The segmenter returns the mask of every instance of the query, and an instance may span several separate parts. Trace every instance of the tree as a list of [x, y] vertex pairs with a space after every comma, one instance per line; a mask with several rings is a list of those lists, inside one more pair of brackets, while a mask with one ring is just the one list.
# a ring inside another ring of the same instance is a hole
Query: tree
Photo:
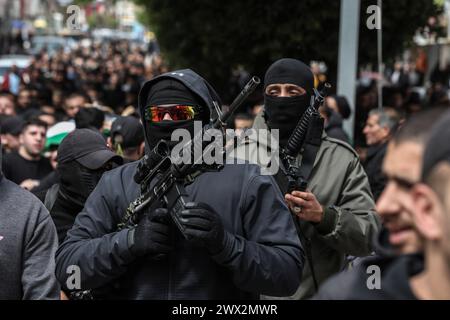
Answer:
[[[383, 43], [383, 59], [385, 63], [392, 63], [395, 58], [402, 53], [404, 49], [412, 44], [414, 34], [418, 28], [426, 25], [427, 19], [441, 11], [441, 6], [436, 4], [429, 0], [410, 1], [406, 0], [384, 0], [382, 11]], [[365, 10], [371, 5], [377, 4], [377, 0], [361, 0], [361, 11], [359, 55], [360, 64], [371, 63], [375, 64], [377, 60], [377, 30], [369, 30], [366, 26], [368, 15]]]
[[[340, 1], [316, 0], [289, 1], [285, 0], [229, 0], [224, 2], [205, 0], [135, 0], [146, 8], [148, 18], [160, 44], [163, 52], [171, 67], [176, 68], [190, 67], [203, 75], [224, 95], [233, 69], [242, 66], [250, 73], [262, 76], [269, 65], [275, 60], [282, 57], [292, 57], [308, 62], [312, 60], [321, 60], [327, 62], [331, 78], [335, 76], [337, 64], [339, 29]], [[419, 26], [424, 25], [427, 18], [435, 12], [436, 6], [428, 0], [389, 0], [383, 2], [384, 56], [387, 60], [401, 52]], [[361, 0], [360, 64], [376, 60], [376, 30], [368, 30], [366, 26], [366, 8], [372, 4], [376, 4], [376, 0]]]

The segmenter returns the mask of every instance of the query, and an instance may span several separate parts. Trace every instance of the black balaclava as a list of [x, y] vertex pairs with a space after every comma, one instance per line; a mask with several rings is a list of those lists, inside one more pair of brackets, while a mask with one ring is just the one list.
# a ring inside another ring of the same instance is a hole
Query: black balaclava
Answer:
[[[265, 111], [264, 116], [268, 126], [271, 129], [279, 129], [280, 146], [285, 146], [289, 137], [295, 128], [298, 122], [308, 107], [313, 94], [314, 84], [314, 78], [313, 74], [308, 66], [302, 62], [295, 59], [285, 58], [277, 61], [270, 66], [265, 75], [264, 84]], [[305, 95], [294, 97], [276, 97], [265, 94], [266, 87], [272, 84], [291, 84], [298, 85], [307, 91]]]
[[146, 115], [150, 106], [154, 106], [170, 104], [180, 104], [193, 105], [199, 107], [199, 115], [193, 120], [169, 121], [163, 121], [155, 123], [145, 118], [147, 125], [146, 135], [150, 148], [153, 149], [159, 141], [166, 140], [169, 144], [172, 147], [178, 143], [177, 141], [171, 142], [171, 136], [173, 131], [179, 129], [185, 129], [189, 131], [192, 138], [194, 134], [194, 121], [197, 120], [207, 121], [209, 116], [204, 101], [180, 82], [173, 79], [162, 79], [152, 86], [148, 94], [146, 102]]
[[96, 170], [89, 169], [83, 166], [75, 160], [73, 160], [66, 163], [62, 163], [58, 165], [58, 171], [60, 175], [60, 193], [72, 204], [83, 207], [85, 202], [98, 183], [105, 170], [103, 168]]

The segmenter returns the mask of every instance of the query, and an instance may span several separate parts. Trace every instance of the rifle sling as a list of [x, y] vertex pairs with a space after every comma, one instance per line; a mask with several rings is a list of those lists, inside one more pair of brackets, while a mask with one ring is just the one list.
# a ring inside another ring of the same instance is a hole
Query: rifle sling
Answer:
[[[301, 178], [302, 176], [307, 181], [309, 181], [313, 168], [316, 157], [322, 142], [322, 135], [324, 126], [323, 119], [318, 116], [316, 117], [312, 117], [311, 121], [308, 127], [308, 130], [304, 145], [301, 151], [302, 157], [302, 162], [299, 169]], [[304, 232], [301, 226], [302, 223], [299, 218], [295, 216], [294, 218], [296, 227], [297, 228], [300, 240], [304, 246], [307, 259], [310, 267], [311, 274], [316, 293], [318, 289], [318, 284], [313, 262], [311, 240]]]
[[308, 128], [308, 132], [305, 141], [304, 145], [301, 151], [302, 156], [302, 160], [301, 165], [299, 169], [301, 177], [307, 181], [309, 181], [313, 168], [316, 157], [319, 149], [322, 142], [323, 124], [323, 119], [317, 117], [313, 117]]

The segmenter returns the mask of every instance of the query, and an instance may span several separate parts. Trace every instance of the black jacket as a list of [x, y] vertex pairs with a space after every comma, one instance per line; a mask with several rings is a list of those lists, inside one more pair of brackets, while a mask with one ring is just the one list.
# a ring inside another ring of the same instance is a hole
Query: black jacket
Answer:
[[116, 232], [116, 227], [130, 202], [139, 195], [139, 187], [132, 179], [137, 163], [131, 163], [105, 173], [97, 187], [88, 199], [82, 212], [77, 216], [74, 226], [68, 233], [66, 239], [57, 252], [57, 276], [61, 283], [67, 283], [67, 266], [78, 265], [82, 273], [82, 289], [98, 288], [111, 282], [118, 277], [122, 277], [119, 297], [130, 299], [221, 299], [256, 298], [258, 294], [280, 296], [292, 294], [299, 285], [303, 263], [303, 255], [292, 219], [281, 194], [275, 187], [273, 177], [260, 175], [257, 165], [226, 165], [222, 171], [201, 174], [187, 190], [194, 201], [207, 203], [221, 215], [225, 228], [235, 236], [223, 252], [213, 257], [209, 256], [205, 249], [196, 247], [184, 240], [178, 233], [174, 232], [174, 251], [165, 259], [158, 261], [147, 259], [136, 259], [129, 250], [127, 241], [128, 229]]
[[[186, 189], [193, 201], [207, 203], [221, 216], [225, 229], [234, 236], [219, 255], [210, 256], [205, 249], [188, 242], [177, 232], [173, 233], [174, 250], [163, 259], [135, 258], [129, 249], [127, 239], [129, 230], [125, 229], [117, 232], [117, 226], [130, 202], [139, 195], [139, 187], [132, 178], [138, 165], [134, 162], [105, 173], [85, 204], [83, 211], [77, 217], [75, 223], [57, 253], [57, 278], [64, 284], [69, 276], [66, 272], [68, 265], [79, 265], [82, 274], [81, 286], [83, 290], [101, 287], [112, 283], [119, 289], [112, 295], [116, 298], [135, 299], [226, 299], [257, 298], [259, 294], [282, 296], [292, 294], [298, 288], [304, 261], [303, 252], [289, 211], [273, 177], [261, 175], [257, 165], [226, 165], [222, 171], [203, 173]], [[181, 81], [190, 81], [189, 87], [201, 96], [206, 97], [209, 89], [189, 70], [182, 70], [171, 77], [179, 77]], [[148, 90], [148, 82], [142, 90]], [[210, 99], [204, 98], [211, 105]]]
[[48, 209], [55, 225], [57, 232], [60, 245], [64, 240], [68, 231], [72, 228], [74, 222], [77, 215], [83, 208], [80, 204], [76, 203], [65, 197], [63, 193], [59, 190], [59, 186], [55, 185], [57, 188], [52, 187], [48, 192], [56, 191], [56, 196], [55, 200]]
[[[376, 255], [368, 257], [362, 258], [360, 262], [353, 267], [329, 279], [319, 290], [313, 299], [322, 300], [413, 300], [416, 299], [410, 287], [409, 281], [411, 277], [423, 271], [424, 265], [423, 255], [419, 253], [415, 254], [401, 255], [396, 255], [388, 240], [389, 236], [389, 232], [383, 228], [374, 242], [374, 248]], [[379, 268], [379, 288], [370, 287], [376, 283], [375, 276], [376, 272], [374, 268]]]
[[328, 136], [345, 142], [350, 144], [349, 138], [345, 131], [343, 130], [342, 125], [343, 121], [341, 115], [331, 110], [330, 115], [327, 122], [325, 126], [325, 131]]
[[41, 180], [39, 186], [35, 187], [31, 191], [42, 203], [43, 201], [44, 203], [47, 192], [54, 184], [58, 184], [60, 179], [57, 169], [49, 174]]
[[[366, 259], [359, 265], [353, 269], [337, 275], [326, 282], [320, 289], [318, 294], [313, 298], [319, 300], [413, 300], [417, 299], [412, 292], [409, 282], [410, 278], [423, 270], [423, 256], [418, 254], [395, 257], [378, 257], [374, 256]], [[368, 287], [374, 284], [375, 271], [374, 267], [378, 267], [380, 278], [379, 282], [380, 288]]]
[[369, 182], [375, 201], [379, 198], [386, 184], [387, 180], [385, 176], [382, 171], [382, 166], [383, 162], [386, 152], [387, 147], [387, 143], [377, 144], [379, 145], [369, 146], [367, 154], [367, 158], [364, 164], [365, 170], [369, 179]]

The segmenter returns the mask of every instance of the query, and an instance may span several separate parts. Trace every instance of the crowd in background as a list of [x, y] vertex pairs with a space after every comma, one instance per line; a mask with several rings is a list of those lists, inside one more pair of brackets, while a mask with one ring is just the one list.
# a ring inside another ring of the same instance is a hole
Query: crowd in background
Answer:
[[[60, 50], [51, 56], [44, 50], [33, 58], [31, 65], [21, 72], [14, 67], [7, 73], [1, 86], [0, 99], [0, 119], [2, 146], [5, 152], [3, 159], [3, 171], [9, 179], [29, 190], [37, 188], [56, 167], [56, 149], [64, 136], [76, 128], [90, 128], [100, 131], [105, 137], [109, 136], [112, 122], [120, 116], [140, 118], [136, 110], [138, 93], [143, 82], [167, 70], [159, 54], [150, 54], [138, 46], [125, 41], [103, 43], [94, 42], [87, 46], [81, 46], [71, 51]], [[127, 127], [126, 130], [134, 130]]]
[[[151, 54], [139, 46], [127, 41], [111, 42], [92, 42], [88, 45], [80, 45], [71, 51], [62, 49], [51, 55], [44, 50], [33, 58], [31, 65], [21, 72], [13, 67], [7, 74], [1, 86], [0, 99], [0, 118], [2, 147], [6, 153], [3, 160], [3, 169], [7, 177], [25, 188], [39, 190], [40, 181], [44, 181], [44, 190], [54, 182], [53, 178], [46, 182], [46, 176], [54, 177], [53, 171], [56, 167], [56, 148], [62, 139], [61, 132], [66, 134], [75, 128], [94, 128], [109, 137], [112, 122], [119, 116], [140, 117], [136, 111], [138, 94], [141, 86], [145, 81], [169, 70], [158, 53]], [[449, 69], [436, 66], [431, 74], [429, 88], [423, 87], [426, 68], [426, 57], [421, 50], [416, 61], [397, 62], [385, 73], [383, 91], [383, 110], [374, 111], [378, 106], [378, 91], [376, 78], [369, 73], [361, 72], [358, 84], [354, 113], [355, 121], [354, 136], [352, 141], [343, 127], [343, 121], [350, 118], [352, 111], [346, 97], [334, 95], [327, 97], [325, 104], [320, 110], [325, 122], [325, 130], [329, 136], [349, 143], [357, 150], [371, 180], [374, 194], [378, 194], [382, 190], [384, 178], [380, 170], [387, 142], [398, 126], [410, 115], [432, 107], [450, 105], [448, 90], [450, 74]], [[264, 106], [261, 102], [236, 114], [233, 125], [236, 129], [251, 127], [254, 119]], [[313, 61], [310, 66], [319, 84], [327, 80], [321, 64]], [[237, 80], [249, 78], [243, 69], [236, 73]], [[52, 132], [57, 132], [57, 140]]]
[[[138, 94], [141, 86], [145, 81], [168, 70], [160, 54], [148, 52], [139, 46], [127, 41], [110, 42], [91, 42], [87, 45], [80, 45], [72, 50], [60, 50], [51, 55], [44, 50], [33, 58], [31, 65], [21, 72], [15, 67], [8, 71], [1, 86], [0, 99], [0, 119], [2, 147], [6, 153], [3, 162], [3, 170], [10, 179], [28, 189], [38, 188], [41, 181], [55, 169], [55, 152], [59, 141], [52, 136], [56, 126], [59, 137], [62, 129], [66, 134], [74, 129], [67, 121], [74, 123], [76, 128], [95, 128], [107, 137], [110, 132], [111, 124], [119, 115], [139, 117], [136, 111]], [[370, 73], [361, 72], [358, 82], [354, 112], [355, 123], [353, 140], [349, 137], [343, 126], [343, 122], [351, 117], [352, 109], [344, 96], [330, 95], [320, 110], [325, 122], [325, 130], [329, 136], [349, 143], [357, 150], [371, 181], [381, 181], [381, 185], [372, 184], [376, 196], [382, 188], [383, 179], [380, 169], [387, 142], [398, 126], [410, 115], [432, 107], [450, 105], [448, 92], [450, 73], [450, 68], [436, 66], [431, 73], [428, 87], [424, 86], [427, 59], [424, 51], [420, 51], [415, 61], [398, 61], [386, 71], [382, 93], [384, 109], [376, 111], [378, 103], [377, 77]], [[263, 107], [262, 101], [236, 115], [233, 126], [238, 129], [251, 127], [253, 120]], [[326, 71], [320, 63], [312, 61], [310, 66], [319, 84], [326, 80]], [[244, 70], [236, 70], [236, 83], [245, 82], [249, 75]]]
[[[138, 110], [138, 95], [143, 82], [169, 70], [160, 55], [150, 53], [128, 42], [93, 43], [70, 51], [61, 50], [50, 56], [45, 50], [34, 57], [30, 67], [20, 72], [17, 68], [11, 68], [0, 87], [0, 128], [1, 128], [2, 170], [5, 177], [23, 188], [32, 191], [52, 212], [51, 208], [62, 218], [66, 209], [59, 207], [58, 197], [49, 208], [47, 205], [53, 185], [65, 186], [64, 173], [71, 170], [66, 163], [57, 161], [67, 155], [58, 157], [58, 148], [66, 136], [77, 129], [88, 129], [96, 132], [97, 136], [91, 136], [83, 130], [72, 136], [73, 150], [66, 146], [64, 150], [71, 157], [68, 162], [77, 160], [85, 152], [87, 154], [106, 149], [106, 147], [122, 157], [119, 162], [109, 154], [100, 165], [83, 164], [92, 176], [97, 170], [99, 174], [123, 163], [139, 160], [144, 154], [144, 136]], [[324, 129], [328, 136], [348, 143], [356, 149], [369, 180], [370, 188], [375, 200], [383, 199], [382, 195], [390, 178], [386, 176], [383, 162], [388, 151], [388, 147], [395, 135], [409, 117], [424, 110], [449, 108], [450, 68], [437, 67], [431, 73], [429, 85], [425, 86], [425, 69], [421, 58], [414, 62], [397, 62], [386, 72], [382, 91], [383, 103], [381, 109], [378, 102], [377, 80], [369, 75], [362, 73], [358, 84], [355, 108], [351, 108], [345, 96], [329, 95], [319, 110], [325, 122]], [[264, 107], [262, 101], [235, 115], [232, 125], [235, 129], [251, 128], [254, 119]], [[71, 194], [75, 195], [70, 208], [75, 208], [74, 217], [95, 185], [86, 184], [87, 194], [77, 194], [76, 186], [68, 184]], [[354, 137], [351, 139], [343, 127], [343, 122], [353, 116], [355, 117]], [[323, 83], [327, 78], [315, 61], [310, 66], [316, 77], [317, 84]], [[60, 242], [63, 240], [68, 229], [57, 230]], [[100, 133], [105, 139], [105, 147], [102, 139], [94, 141]], [[61, 223], [69, 228], [74, 221]], [[89, 151], [89, 145], [96, 145]]]

